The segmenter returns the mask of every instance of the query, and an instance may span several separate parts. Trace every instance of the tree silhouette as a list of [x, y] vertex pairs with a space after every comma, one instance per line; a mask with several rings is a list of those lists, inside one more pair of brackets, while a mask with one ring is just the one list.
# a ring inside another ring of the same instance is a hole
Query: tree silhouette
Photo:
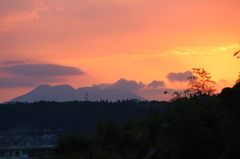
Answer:
[[175, 92], [171, 95], [174, 96], [168, 101], [172, 102], [176, 100], [180, 99], [187, 96], [185, 92], [187, 92], [185, 91], [183, 92]]
[[174, 101], [182, 98], [185, 97], [189, 98], [190, 97], [202, 95], [214, 95], [216, 90], [213, 86], [217, 83], [211, 80], [211, 78], [210, 73], [208, 73], [203, 69], [205, 68], [192, 68], [192, 72], [190, 76], [187, 78], [190, 80], [188, 86], [188, 88], [183, 92], [175, 92], [171, 95], [174, 96], [170, 99], [170, 103]]
[[188, 95], [189, 96], [204, 95], [214, 95], [216, 90], [214, 87], [214, 85], [217, 83], [211, 80], [211, 78], [210, 73], [208, 73], [203, 69], [205, 68], [192, 68], [192, 75], [188, 78], [190, 81], [188, 87], [188, 88], [184, 93]]

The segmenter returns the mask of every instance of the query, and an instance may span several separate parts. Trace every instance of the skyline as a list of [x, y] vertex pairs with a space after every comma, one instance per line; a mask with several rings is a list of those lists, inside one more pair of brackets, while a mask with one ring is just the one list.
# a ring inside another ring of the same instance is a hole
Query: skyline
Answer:
[[210, 73], [217, 86], [218, 92], [224, 87], [233, 86], [237, 79], [240, 66], [239, 60], [232, 55], [240, 48], [239, 41], [240, 34], [239, 30], [240, 0], [214, 0], [204, 1], [196, 0], [190, 1], [174, 0], [168, 1], [144, 0], [140, 1], [130, 0], [101, 1], [97, 0], [84, 1], [80, 0], [27, 0], [23, 1], [13, 0], [0, 2], [0, 87], [0, 103], [14, 98], [29, 92], [39, 85], [43, 84], [56, 85], [69, 84], [75, 88], [96, 86], [103, 88], [129, 89], [134, 93], [150, 100], [164, 100], [161, 89], [170, 89], [179, 90], [186, 89], [188, 83], [187, 78], [192, 68], [203, 68]]

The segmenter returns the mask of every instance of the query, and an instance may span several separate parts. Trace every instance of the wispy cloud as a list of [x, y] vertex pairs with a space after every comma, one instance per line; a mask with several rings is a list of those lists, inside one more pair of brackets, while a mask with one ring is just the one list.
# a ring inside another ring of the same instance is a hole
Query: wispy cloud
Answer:
[[172, 55], [198, 55], [209, 54], [213, 54], [226, 53], [226, 51], [239, 49], [239, 44], [233, 44], [226, 46], [208, 47], [193, 47], [191, 48], [187, 47], [175, 48], [171, 50], [167, 51], [153, 51], [156, 53], [148, 54], [143, 54], [145, 53], [139, 54], [135, 54], [137, 53], [131, 54], [119, 54], [104, 56], [85, 58], [85, 60], [102, 60], [121, 59], [125, 59], [140, 60], [148, 58], [155, 58]]
[[193, 47], [191, 48], [187, 47], [177, 48], [171, 51], [170, 51], [167, 53], [162, 54], [162, 56], [165, 55], [177, 54], [180, 55], [186, 55], [203, 54], [217, 54], [231, 50], [237, 48], [239, 48], [239, 44], [230, 44], [232, 45], [225, 46], [209, 47]]
[[0, 10], [1, 8], [0, 19], [0, 26], [2, 27], [6, 27], [12, 24], [14, 24], [18, 22], [34, 19], [38, 19], [39, 17], [39, 12], [43, 10], [47, 10], [50, 8], [45, 4], [45, 0], [37, 0], [39, 1], [33, 0], [26, 0], [22, 1], [16, 0], [13, 0], [9, 1], [1, 1]]

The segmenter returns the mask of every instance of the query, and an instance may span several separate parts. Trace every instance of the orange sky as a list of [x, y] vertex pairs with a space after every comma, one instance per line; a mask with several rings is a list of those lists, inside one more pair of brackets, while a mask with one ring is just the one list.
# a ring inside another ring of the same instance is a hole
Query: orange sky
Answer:
[[[233, 53], [240, 49], [239, 41], [240, 35], [240, 23], [239, 19], [240, 11], [240, 0], [210, 0], [206, 1], [200, 0], [171, 0], [167, 1], [155, 0], [90, 0], [86, 1], [80, 0], [12, 0], [10, 1], [0, 1], [0, 95], [0, 102], [6, 101], [28, 92], [40, 84], [48, 84], [52, 85], [65, 84], [71, 85], [75, 88], [104, 84], [110, 85], [123, 78], [128, 81], [142, 82], [145, 86], [130, 90], [148, 99], [163, 100], [160, 90], [170, 88], [177, 90], [186, 88], [188, 82], [178, 81], [180, 76], [194, 67], [203, 68], [208, 71], [216, 82], [219, 90], [224, 87], [233, 85], [238, 75], [240, 63], [239, 59], [233, 57]], [[154, 87], [146, 86], [154, 80], [163, 82], [165, 84]], [[51, 70], [54, 66], [60, 73], [43, 72], [45, 67]], [[177, 75], [175, 80], [167, 79], [168, 74]], [[30, 68], [36, 69], [31, 73], [26, 74], [26, 70]]]

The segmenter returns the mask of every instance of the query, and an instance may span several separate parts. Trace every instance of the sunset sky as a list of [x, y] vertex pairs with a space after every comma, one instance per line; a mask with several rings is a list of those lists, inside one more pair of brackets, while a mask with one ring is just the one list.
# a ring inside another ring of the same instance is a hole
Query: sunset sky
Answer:
[[186, 89], [188, 83], [187, 78], [192, 68], [203, 68], [212, 75], [213, 79], [219, 92], [225, 86], [233, 86], [240, 70], [240, 60], [232, 55], [240, 48], [240, 0], [234, 0], [0, 0], [0, 103], [11, 99], [30, 91], [39, 85], [44, 84], [54, 85], [69, 84], [75, 88], [96, 86], [102, 88], [128, 89], [137, 94], [150, 100], [166, 100], [167, 96], [163, 96], [163, 91], [170, 88], [176, 90]]

